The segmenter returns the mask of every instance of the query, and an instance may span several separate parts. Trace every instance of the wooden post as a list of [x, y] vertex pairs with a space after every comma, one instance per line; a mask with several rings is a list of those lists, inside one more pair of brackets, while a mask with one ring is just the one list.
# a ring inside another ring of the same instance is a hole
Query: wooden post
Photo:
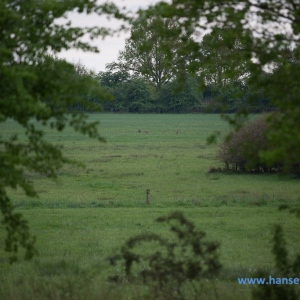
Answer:
[[146, 190], [146, 194], [147, 196], [146, 201], [149, 206], [150, 202], [150, 189], [148, 189]]

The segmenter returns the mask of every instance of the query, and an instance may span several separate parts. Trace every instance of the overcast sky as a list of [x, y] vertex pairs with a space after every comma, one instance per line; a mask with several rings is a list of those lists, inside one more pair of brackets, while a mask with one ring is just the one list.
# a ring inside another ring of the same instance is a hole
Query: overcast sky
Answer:
[[[126, 38], [130, 37], [130, 32], [124, 33], [123, 31], [119, 36], [107, 37], [104, 40], [100, 38], [91, 42], [91, 45], [97, 46], [101, 53], [94, 53], [75, 50], [61, 52], [58, 56], [62, 58], [66, 58], [69, 62], [76, 63], [79, 61], [89, 69], [95, 71], [93, 72], [105, 71], [105, 65], [117, 60], [118, 52], [124, 48]], [[71, 13], [67, 16], [71, 21], [73, 26], [86, 27], [92, 27], [94, 26], [116, 28], [120, 26], [120, 21], [112, 20], [108, 21], [106, 17], [95, 15], [87, 15]], [[161, 0], [110, 0], [120, 7], [126, 7], [127, 10], [136, 11], [140, 8], [146, 9], [151, 4], [155, 4]], [[260, 28], [265, 32], [267, 31], [274, 32], [283, 32], [281, 31], [291, 32], [291, 25], [284, 23], [281, 27], [276, 27], [278, 24], [273, 27], [271, 23], [262, 25]], [[257, 21], [252, 15], [253, 21], [249, 23], [251, 28], [252, 27], [258, 31]], [[106, 2], [105, 0], [99, 0], [99, 3]], [[167, 2], [169, 0], [163, 0]]]
[[[121, 36], [107, 37], [103, 40], [101, 38], [91, 42], [92, 45], [96, 45], [100, 51], [100, 53], [85, 52], [74, 50], [61, 52], [58, 56], [66, 59], [71, 62], [77, 62], [79, 61], [84, 65], [95, 72], [104, 71], [106, 64], [116, 60], [117, 59], [118, 51], [123, 49], [125, 44], [125, 39], [131, 35], [127, 32], [119, 35]], [[69, 18], [72, 22], [72, 26], [81, 26], [79, 27], [93, 26], [117, 28], [121, 23], [116, 20], [112, 20], [108, 21], [106, 17], [95, 15], [86, 15], [73, 13], [68, 15]], [[126, 6], [126, 8], [132, 11], [136, 11], [140, 8], [146, 8], [151, 4], [157, 3], [160, 0], [113, 0], [114, 3], [120, 7]]]

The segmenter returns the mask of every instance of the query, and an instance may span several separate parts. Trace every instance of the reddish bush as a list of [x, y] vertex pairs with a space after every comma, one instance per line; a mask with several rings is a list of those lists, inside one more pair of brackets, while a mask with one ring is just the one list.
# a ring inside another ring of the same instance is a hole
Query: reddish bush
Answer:
[[297, 162], [286, 164], [282, 161], [275, 162], [270, 166], [265, 163], [259, 156], [259, 152], [263, 150], [268, 150], [272, 149], [270, 145], [267, 144], [267, 140], [265, 136], [265, 133], [267, 129], [266, 115], [259, 117], [253, 121], [248, 123], [238, 131], [231, 133], [229, 141], [225, 139], [221, 144], [218, 156], [225, 165], [227, 170], [231, 169], [244, 171], [247, 169], [256, 173], [264, 173], [288, 171], [300, 175], [299, 163]]
[[283, 166], [281, 163], [277, 163], [270, 167], [262, 162], [258, 155], [259, 151], [266, 149], [267, 145], [267, 141], [264, 134], [267, 128], [267, 125], [264, 116], [258, 118], [253, 121], [248, 123], [237, 132], [231, 133], [231, 137], [229, 141], [224, 140], [220, 147], [218, 155], [220, 159], [224, 162], [227, 169], [244, 170], [248, 169], [253, 170], [258, 173], [262, 172], [281, 171]]

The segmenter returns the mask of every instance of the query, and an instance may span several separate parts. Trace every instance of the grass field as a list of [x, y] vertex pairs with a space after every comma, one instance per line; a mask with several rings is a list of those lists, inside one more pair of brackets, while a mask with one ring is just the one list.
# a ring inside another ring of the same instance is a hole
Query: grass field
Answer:
[[[117, 270], [110, 267], [106, 258], [116, 252], [127, 238], [146, 231], [167, 234], [167, 228], [155, 222], [156, 218], [179, 209], [200, 229], [206, 232], [208, 239], [221, 242], [219, 253], [223, 268], [217, 284], [220, 299], [251, 299], [251, 286], [238, 285], [237, 278], [253, 276], [259, 267], [274, 272], [274, 259], [271, 253], [272, 227], [276, 224], [282, 224], [288, 240], [288, 248], [292, 258], [299, 252], [299, 221], [287, 213], [277, 211], [280, 204], [300, 205], [299, 178], [291, 176], [240, 174], [208, 173], [209, 167], [223, 167], [216, 157], [217, 145], [206, 145], [207, 136], [216, 131], [227, 132], [229, 127], [218, 115], [200, 114], [172, 115], [92, 114], [90, 120], [101, 120], [100, 131], [107, 143], [100, 143], [75, 133], [68, 128], [62, 133], [53, 132], [45, 128], [47, 140], [64, 146], [64, 155], [86, 164], [86, 169], [67, 165], [58, 173], [58, 180], [52, 181], [40, 174], [27, 172], [26, 176], [33, 181], [40, 198], [27, 198], [21, 190], [11, 190], [9, 194], [17, 210], [27, 217], [32, 233], [37, 236], [38, 257], [29, 263], [21, 261], [11, 267], [8, 263], [7, 256], [3, 249], [5, 231], [0, 226], [0, 299], [149, 299], [149, 294], [143, 287], [121, 286], [113, 287], [106, 283], [106, 278]], [[24, 135], [14, 122], [9, 121], [0, 126], [1, 135], [7, 137], [17, 131], [22, 140]], [[150, 206], [146, 204], [146, 189], [150, 189]], [[208, 294], [205, 299], [213, 298], [213, 294]]]

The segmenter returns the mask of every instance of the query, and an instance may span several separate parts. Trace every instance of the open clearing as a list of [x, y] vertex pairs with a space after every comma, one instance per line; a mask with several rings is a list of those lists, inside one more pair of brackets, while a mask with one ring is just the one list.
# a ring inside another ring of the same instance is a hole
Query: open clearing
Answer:
[[[64, 156], [85, 163], [86, 169], [67, 165], [59, 172], [57, 180], [53, 182], [41, 174], [27, 172], [26, 176], [33, 181], [40, 198], [27, 198], [20, 189], [9, 192], [16, 209], [27, 217], [33, 234], [37, 236], [39, 255], [31, 262], [19, 262], [12, 266], [8, 265], [7, 254], [3, 251], [5, 232], [0, 226], [0, 299], [140, 299], [145, 291], [141, 288], [119, 287], [112, 292], [105, 278], [117, 270], [109, 267], [106, 258], [117, 250], [128, 237], [147, 231], [166, 234], [168, 228], [155, 222], [156, 218], [179, 209], [200, 229], [206, 232], [208, 239], [221, 242], [219, 254], [223, 267], [218, 285], [220, 299], [251, 298], [251, 286], [238, 286], [237, 277], [251, 277], [257, 268], [263, 268], [273, 272], [274, 259], [271, 253], [273, 224], [282, 224], [291, 256], [295, 256], [299, 251], [299, 220], [285, 212], [277, 211], [280, 204], [300, 205], [299, 178], [292, 176], [241, 174], [207, 173], [210, 167], [223, 167], [216, 157], [217, 145], [206, 145], [206, 137], [218, 130], [225, 134], [229, 127], [218, 115], [202, 114], [169, 115], [147, 114], [91, 114], [90, 121], [101, 120], [100, 131], [107, 143], [100, 143], [75, 133], [67, 128], [60, 134], [45, 128], [47, 140], [64, 146]], [[19, 132], [20, 139], [25, 137], [15, 123], [9, 121], [0, 126], [1, 135], [8, 137], [12, 133]], [[150, 206], [146, 204], [146, 189], [150, 189]]]

